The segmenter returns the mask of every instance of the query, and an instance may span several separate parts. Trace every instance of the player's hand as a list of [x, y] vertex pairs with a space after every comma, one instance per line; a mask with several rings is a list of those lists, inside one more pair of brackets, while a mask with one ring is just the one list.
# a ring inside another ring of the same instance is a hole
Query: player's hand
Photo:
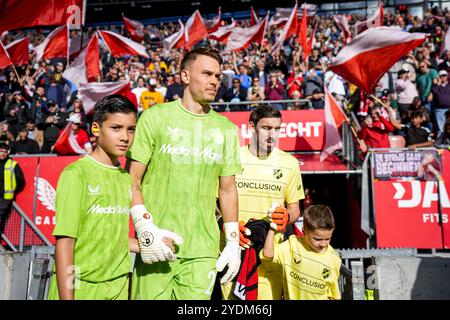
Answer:
[[281, 206], [276, 206], [271, 208], [268, 213], [268, 215], [270, 222], [270, 226], [273, 230], [281, 232], [285, 232], [287, 224], [289, 223], [290, 217], [288, 212], [286, 208], [285, 208], [280, 205]]
[[227, 283], [233, 280], [239, 271], [241, 260], [241, 249], [239, 245], [239, 227], [238, 222], [228, 222], [224, 223], [224, 227], [226, 239], [226, 245], [224, 249], [218, 259], [216, 263], [216, 268], [218, 272], [223, 271], [226, 266], [228, 266], [228, 269], [224, 276], [221, 279], [221, 284]]
[[172, 240], [176, 244], [182, 244], [183, 240], [179, 235], [173, 232], [159, 228], [153, 224], [151, 216], [143, 205], [135, 205], [131, 210], [132, 217], [134, 226], [137, 234], [137, 238], [141, 257], [143, 262], [147, 264], [162, 261], [175, 261], [176, 257], [173, 245], [171, 244]]
[[252, 241], [247, 237], [251, 235], [251, 230], [246, 227], [245, 226], [245, 222], [243, 221], [239, 221], [239, 243], [240, 247], [244, 250], [248, 249], [253, 245]]

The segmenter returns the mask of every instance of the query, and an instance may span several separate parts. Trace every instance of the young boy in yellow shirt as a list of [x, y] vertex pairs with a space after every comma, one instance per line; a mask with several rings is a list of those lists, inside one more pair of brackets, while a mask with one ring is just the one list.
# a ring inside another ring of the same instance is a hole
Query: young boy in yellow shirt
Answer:
[[295, 235], [290, 236], [288, 240], [280, 244], [274, 246], [274, 230], [269, 230], [262, 253], [263, 255], [262, 259], [270, 260], [274, 263], [281, 265], [283, 270], [283, 291], [285, 300], [316, 300], [341, 299], [338, 282], [341, 263], [340, 258], [330, 244], [331, 237], [335, 227], [334, 219], [331, 211], [328, 206], [320, 205], [311, 205], [304, 213], [303, 238]]

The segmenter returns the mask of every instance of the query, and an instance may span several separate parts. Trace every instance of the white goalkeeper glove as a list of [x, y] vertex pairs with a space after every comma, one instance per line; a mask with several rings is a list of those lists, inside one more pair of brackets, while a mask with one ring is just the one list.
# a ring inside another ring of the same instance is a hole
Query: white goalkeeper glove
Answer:
[[224, 270], [224, 269], [228, 264], [228, 269], [224, 276], [221, 279], [221, 284], [227, 283], [233, 280], [239, 271], [241, 260], [241, 249], [239, 243], [239, 226], [238, 222], [228, 222], [223, 225], [226, 238], [226, 245], [224, 249], [218, 259], [216, 263], [216, 268], [219, 272]]
[[177, 244], [183, 244], [183, 239], [177, 234], [167, 230], [161, 229], [154, 225], [152, 217], [144, 205], [136, 205], [131, 208], [132, 221], [137, 234], [137, 238], [141, 257], [143, 262], [147, 264], [162, 261], [176, 261], [176, 254], [162, 241], [162, 237], [170, 238]]

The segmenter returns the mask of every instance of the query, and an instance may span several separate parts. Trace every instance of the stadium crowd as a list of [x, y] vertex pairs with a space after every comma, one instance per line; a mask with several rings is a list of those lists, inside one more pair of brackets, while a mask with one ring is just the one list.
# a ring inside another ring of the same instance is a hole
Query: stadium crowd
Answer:
[[[440, 51], [450, 20], [450, 11], [433, 8], [425, 12], [423, 20], [407, 12], [385, 13], [384, 25], [397, 26], [408, 32], [422, 32], [430, 34], [424, 44], [403, 57], [383, 76], [375, 90], [376, 99], [363, 95], [360, 90], [338, 75], [327, 70], [327, 66], [345, 44], [343, 34], [331, 16], [316, 15], [308, 20], [308, 37], [312, 35], [317, 22], [317, 28], [311, 53], [307, 59], [303, 60], [302, 49], [295, 36], [286, 41], [280, 51], [272, 53], [271, 49], [281, 28], [271, 25], [262, 44], [253, 44], [245, 50], [233, 53], [226, 52], [223, 45], [213, 40], [206, 39], [195, 46], [211, 46], [220, 49], [224, 60], [221, 83], [216, 96], [216, 102], [230, 102], [213, 107], [218, 111], [251, 111], [258, 105], [258, 101], [271, 100], [293, 100], [288, 103], [274, 103], [279, 110], [320, 109], [324, 107], [324, 83], [346, 112], [353, 112], [360, 123], [359, 137], [370, 148], [383, 148], [390, 147], [388, 136], [394, 134], [404, 135], [406, 146], [411, 148], [434, 145], [447, 148], [450, 144], [450, 51]], [[63, 72], [67, 65], [67, 58], [35, 61], [34, 47], [46, 38], [38, 29], [23, 31], [14, 31], [4, 35], [4, 45], [24, 36], [30, 38], [30, 64], [11, 69], [0, 70], [0, 141], [11, 145], [11, 153], [37, 154], [53, 152], [53, 145], [70, 120], [71, 129], [79, 142], [87, 151], [91, 150], [95, 139], [89, 134], [91, 115], [85, 113], [76, 87], [63, 77]], [[136, 56], [113, 57], [102, 45], [101, 50], [102, 82], [129, 80], [138, 103], [139, 113], [157, 103], [174, 100], [184, 95], [179, 71], [180, 63], [184, 53], [182, 49], [165, 50], [162, 41], [171, 34], [179, 30], [176, 23], [145, 26], [143, 42], [151, 58], [147, 59]], [[90, 27], [85, 29], [81, 39], [88, 40], [97, 29]], [[124, 26], [109, 26], [109, 30], [128, 36]], [[73, 30], [70, 37], [80, 40], [80, 31]], [[238, 26], [249, 26], [249, 20], [239, 20]], [[360, 18], [352, 16], [350, 25]], [[238, 104], [243, 101], [252, 101], [252, 104]]]

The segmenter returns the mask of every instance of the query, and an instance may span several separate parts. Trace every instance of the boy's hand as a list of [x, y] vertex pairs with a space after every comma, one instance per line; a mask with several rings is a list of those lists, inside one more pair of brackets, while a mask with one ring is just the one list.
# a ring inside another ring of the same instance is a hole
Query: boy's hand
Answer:
[[269, 210], [268, 217], [270, 218], [271, 224], [270, 222], [270, 227], [275, 231], [284, 232], [286, 229], [286, 227], [289, 222], [290, 218], [287, 209], [281, 206], [277, 206], [274, 208]]
[[253, 245], [252, 241], [247, 237], [251, 235], [251, 230], [246, 227], [245, 226], [245, 222], [243, 221], [239, 221], [239, 244], [242, 249], [248, 249]]

